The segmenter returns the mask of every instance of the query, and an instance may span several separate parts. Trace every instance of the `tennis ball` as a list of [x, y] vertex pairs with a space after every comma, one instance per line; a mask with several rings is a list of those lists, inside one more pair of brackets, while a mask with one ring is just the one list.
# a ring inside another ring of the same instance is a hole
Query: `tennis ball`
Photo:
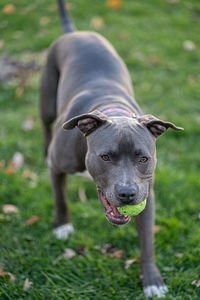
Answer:
[[146, 198], [144, 201], [136, 205], [128, 205], [121, 207], [119, 207], [117, 208], [120, 213], [124, 215], [135, 216], [137, 215], [143, 211], [146, 205]]

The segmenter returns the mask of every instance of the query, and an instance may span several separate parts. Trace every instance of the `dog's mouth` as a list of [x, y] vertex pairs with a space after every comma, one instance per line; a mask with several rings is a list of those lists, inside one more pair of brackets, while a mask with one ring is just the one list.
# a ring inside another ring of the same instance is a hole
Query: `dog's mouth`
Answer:
[[108, 201], [105, 196], [99, 188], [98, 191], [99, 198], [105, 210], [105, 215], [108, 221], [113, 224], [119, 225], [123, 225], [129, 222], [131, 218], [130, 216], [126, 215], [124, 215], [120, 214], [118, 210], [115, 206], [108, 202]]

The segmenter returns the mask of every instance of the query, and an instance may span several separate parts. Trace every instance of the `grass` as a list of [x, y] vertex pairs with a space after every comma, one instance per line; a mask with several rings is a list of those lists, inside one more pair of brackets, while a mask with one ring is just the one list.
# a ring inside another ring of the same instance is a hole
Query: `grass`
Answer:
[[[70, 177], [68, 188], [68, 195], [73, 223], [77, 232], [67, 241], [57, 241], [52, 234], [53, 199], [51, 194], [47, 168], [42, 155], [42, 137], [38, 109], [38, 91], [41, 72], [32, 72], [23, 86], [19, 78], [3, 82], [0, 95], [0, 117], [1, 121], [0, 140], [0, 158], [2, 167], [0, 169], [0, 208], [9, 203], [18, 207], [19, 214], [1, 214], [0, 223], [0, 264], [4, 271], [14, 274], [16, 278], [14, 282], [9, 281], [9, 276], [4, 277], [0, 276], [0, 299], [119, 299], [144, 299], [139, 278], [139, 263], [135, 263], [125, 270], [124, 259], [112, 258], [101, 254], [100, 250], [105, 243], [110, 243], [123, 250], [126, 258], [140, 257], [136, 231], [132, 223], [124, 227], [114, 227], [107, 222], [97, 197], [94, 185], [86, 180]], [[156, 211], [156, 225], [160, 226], [155, 243], [157, 262], [169, 290], [166, 299], [187, 300], [200, 298], [200, 287], [190, 284], [195, 280], [200, 280], [200, 201], [200, 158], [199, 154], [200, 144], [200, 108], [199, 104], [200, 86], [200, 39], [199, 35], [200, 17], [200, 3], [194, 0], [188, 1], [146, 0], [124, 1], [119, 9], [112, 9], [106, 6], [106, 1], [73, 0], [70, 12], [79, 29], [93, 30], [91, 23], [92, 18], [99, 16], [104, 20], [105, 26], [98, 31], [109, 39], [126, 62], [134, 83], [136, 98], [143, 110], [170, 121], [186, 129], [183, 133], [169, 131], [157, 141], [158, 163], [156, 173], [155, 193], [157, 206]], [[13, 59], [20, 61], [40, 60], [43, 52], [53, 40], [61, 34], [61, 30], [55, 3], [44, 0], [37, 0], [29, 3], [24, 0], [12, 2], [16, 9], [12, 14], [2, 13], [7, 0], [0, 0], [0, 40], [5, 41], [0, 53], [10, 53]], [[54, 261], [66, 248], [74, 249], [80, 246], [87, 246], [86, 256], [77, 255], [71, 260], [61, 259], [55, 266]], [[13, 174], [8, 175], [7, 168], [15, 152], [22, 152], [25, 160], [23, 167]], [[25, 132], [20, 128], [28, 116], [34, 116], [35, 124], [32, 130]], [[192, 40], [197, 48], [190, 52], [183, 49], [184, 40]], [[80, 187], [85, 188], [88, 200], [84, 203], [79, 201], [78, 191]], [[34, 224], [27, 226], [25, 221], [34, 215], [39, 216], [40, 220]], [[37, 175], [36, 181], [23, 176], [24, 169]], [[26, 277], [33, 283], [27, 291], [22, 290]], [[19, 85], [23, 89], [20, 95]]]

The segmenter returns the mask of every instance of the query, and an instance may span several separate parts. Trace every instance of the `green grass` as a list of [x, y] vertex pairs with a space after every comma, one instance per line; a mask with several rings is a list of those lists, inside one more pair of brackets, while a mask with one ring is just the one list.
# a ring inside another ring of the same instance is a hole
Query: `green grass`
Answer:
[[[200, 298], [200, 288], [190, 284], [195, 280], [200, 280], [200, 199], [200, 138], [200, 107], [199, 103], [200, 87], [200, 37], [199, 33], [200, 23], [200, 4], [197, 0], [185, 1], [180, 0], [172, 4], [163, 0], [124, 0], [120, 9], [114, 10], [107, 7], [105, 1], [73, 0], [70, 12], [79, 29], [94, 30], [91, 26], [91, 19], [96, 16], [102, 17], [106, 26], [98, 31], [109, 39], [127, 64], [133, 80], [137, 100], [144, 111], [155, 115], [185, 128], [184, 132], [168, 132], [157, 141], [158, 163], [156, 173], [155, 193], [157, 206], [156, 213], [156, 223], [161, 229], [156, 235], [155, 245], [157, 262], [169, 290], [166, 299], [186, 300]], [[16, 281], [10, 282], [9, 277], [0, 277], [0, 299], [117, 299], [144, 299], [139, 278], [139, 263], [135, 263], [128, 270], [124, 269], [124, 259], [112, 258], [102, 255], [100, 250], [105, 243], [110, 243], [123, 250], [126, 258], [140, 257], [136, 231], [132, 223], [124, 227], [114, 227], [107, 222], [97, 197], [94, 185], [86, 180], [70, 177], [68, 188], [68, 196], [73, 223], [77, 232], [66, 241], [57, 241], [52, 233], [53, 200], [51, 194], [47, 168], [42, 155], [42, 137], [38, 109], [38, 91], [41, 72], [31, 73], [21, 98], [16, 96], [16, 90], [20, 83], [19, 79], [7, 81], [1, 85], [0, 100], [0, 160], [5, 160], [5, 167], [0, 168], [0, 211], [3, 204], [15, 204], [19, 210], [19, 215], [3, 215], [0, 219], [0, 267], [16, 276]], [[61, 32], [55, 1], [37, 0], [32, 2], [23, 0], [11, 2], [17, 7], [11, 15], [3, 14], [3, 8], [9, 1], [1, 0], [0, 7], [0, 40], [5, 41], [0, 53], [8, 52], [14, 58], [21, 61], [28, 61], [36, 54], [40, 55]], [[71, 260], [62, 259], [55, 266], [52, 262], [67, 248], [75, 248], [84, 244], [87, 248], [85, 257], [78, 255]], [[6, 168], [17, 150], [24, 155], [25, 162], [22, 168], [12, 175], [7, 175]], [[27, 116], [35, 116], [35, 126], [31, 131], [25, 132], [20, 128]], [[23, 176], [23, 170], [28, 170], [37, 174], [38, 178], [35, 184]], [[192, 40], [197, 48], [189, 53], [183, 49], [184, 40]], [[78, 190], [81, 186], [86, 189], [88, 201], [84, 203], [78, 200]], [[37, 223], [27, 226], [25, 221], [33, 215], [41, 217]], [[26, 278], [34, 283], [25, 293], [22, 287]], [[40, 25], [40, 19], [45, 16], [49, 17], [49, 24]], [[184, 254], [178, 258], [177, 253]]]

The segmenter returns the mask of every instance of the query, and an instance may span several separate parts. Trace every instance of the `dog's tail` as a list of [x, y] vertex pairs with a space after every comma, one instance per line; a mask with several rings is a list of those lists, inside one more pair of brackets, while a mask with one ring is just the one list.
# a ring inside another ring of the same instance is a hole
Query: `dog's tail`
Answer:
[[61, 21], [62, 26], [64, 33], [67, 33], [75, 31], [75, 27], [73, 23], [65, 6], [65, 4], [64, 0], [58, 0], [58, 5]]

